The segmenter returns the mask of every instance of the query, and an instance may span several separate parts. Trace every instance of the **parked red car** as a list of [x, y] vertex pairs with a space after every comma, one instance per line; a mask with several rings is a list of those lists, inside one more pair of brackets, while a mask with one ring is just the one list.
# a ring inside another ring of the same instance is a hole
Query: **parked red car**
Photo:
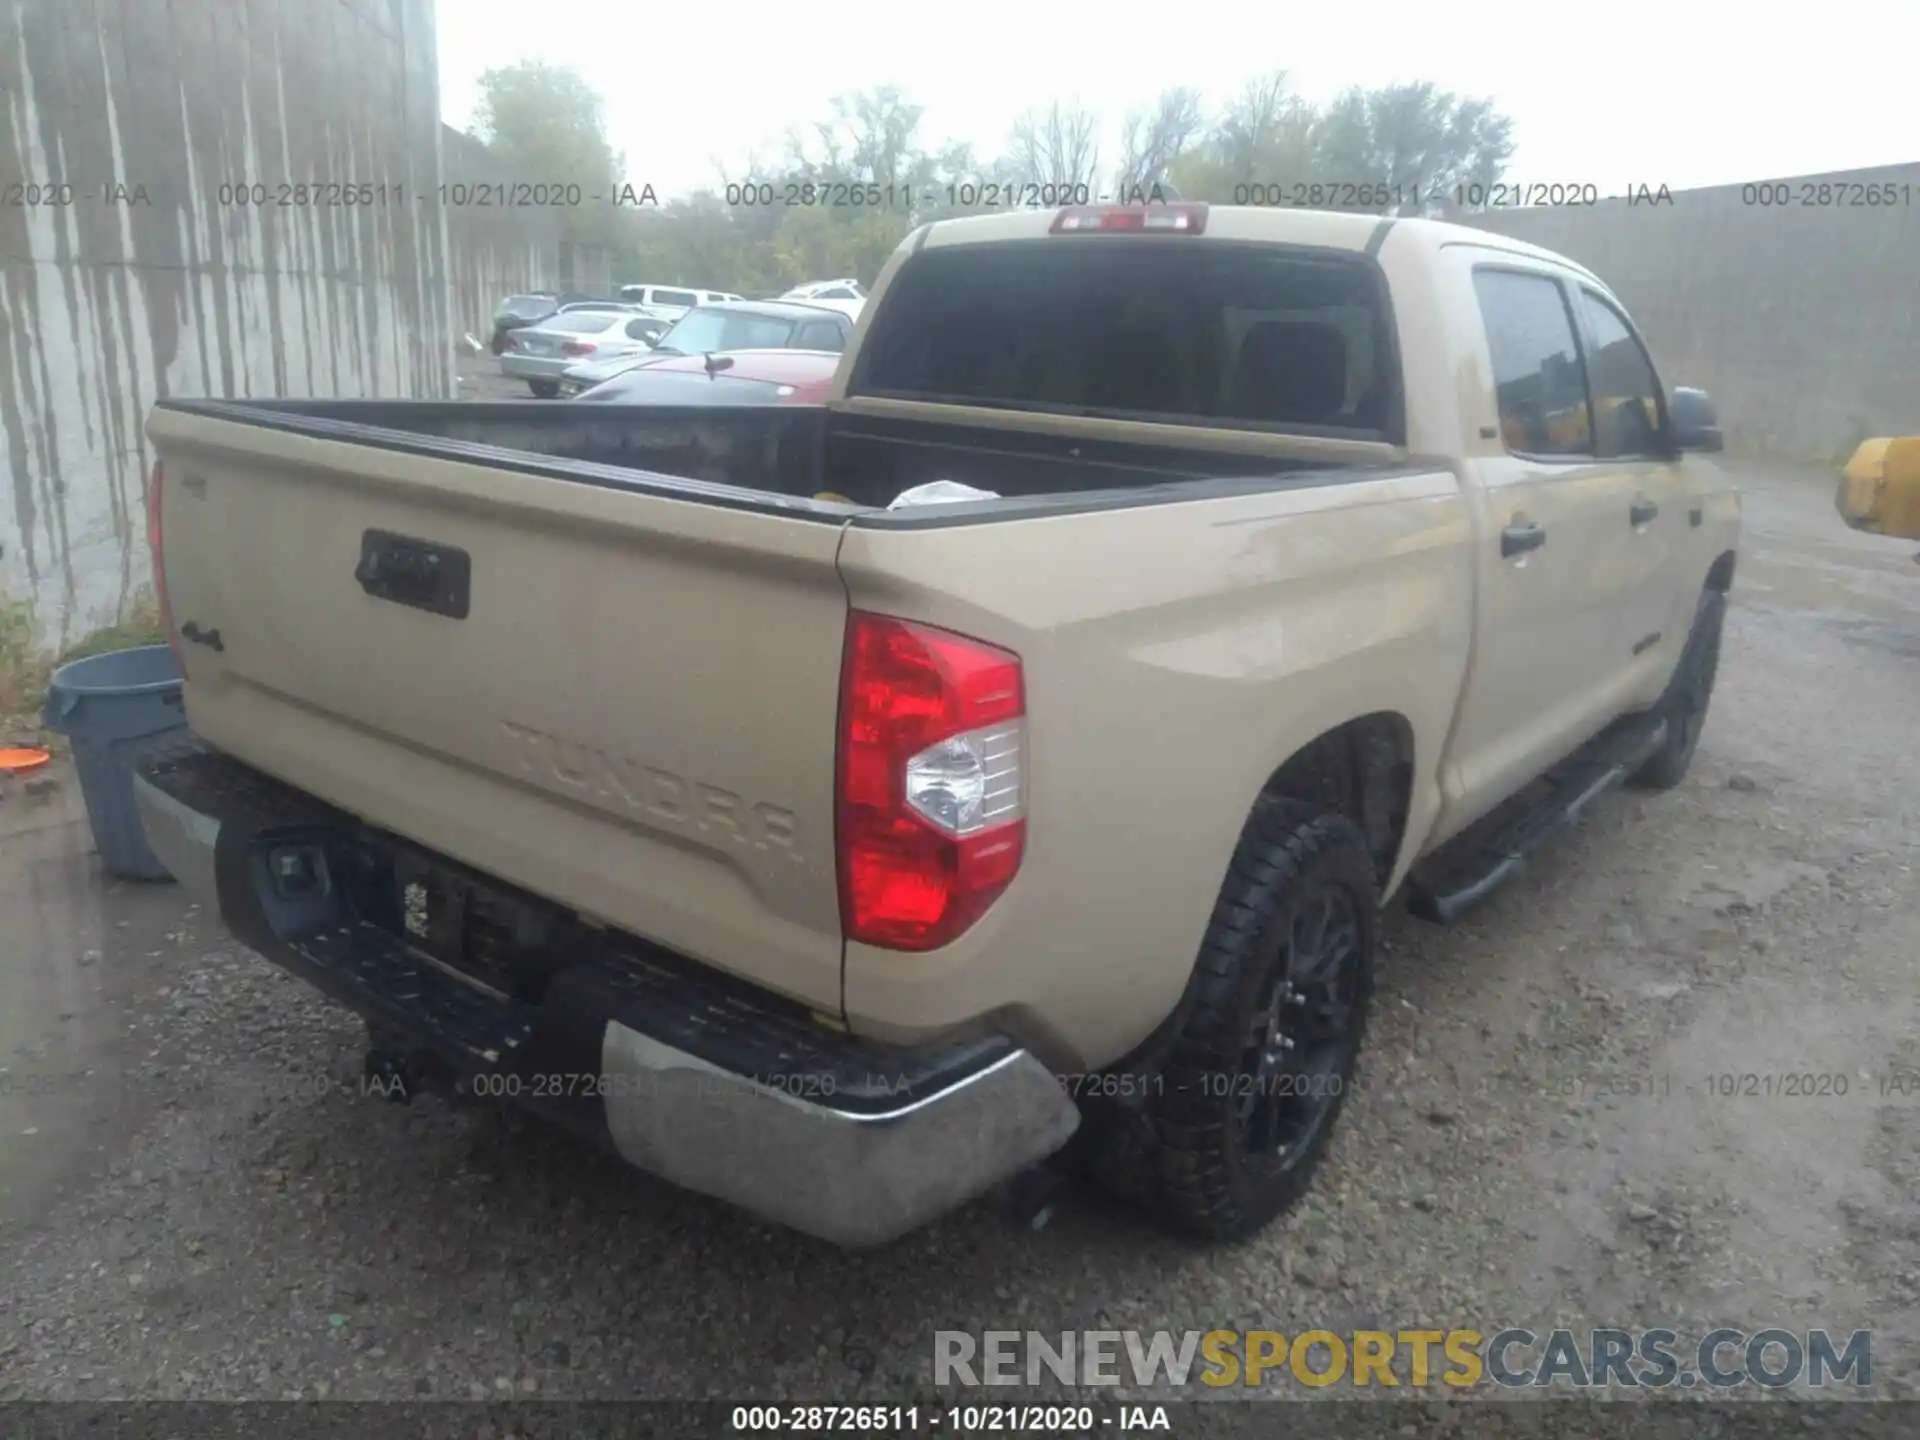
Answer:
[[825, 397], [842, 356], [834, 352], [785, 349], [722, 351], [707, 355], [677, 355], [642, 361], [633, 368], [576, 395], [575, 400], [620, 404], [690, 405], [817, 404]]

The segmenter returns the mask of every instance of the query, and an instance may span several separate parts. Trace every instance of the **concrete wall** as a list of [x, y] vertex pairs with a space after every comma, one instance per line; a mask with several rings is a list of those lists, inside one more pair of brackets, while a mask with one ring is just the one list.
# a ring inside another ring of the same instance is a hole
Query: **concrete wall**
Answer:
[[[141, 427], [154, 400], [169, 395], [445, 396], [453, 393], [448, 230], [437, 196], [440, 127], [431, 0], [23, 0], [0, 9], [0, 605], [30, 598], [47, 646], [111, 621], [146, 581], [142, 493], [150, 460]], [[260, 183], [275, 202], [282, 182], [363, 182], [389, 188], [375, 203], [223, 204], [221, 185]]]
[[[1517, 210], [1461, 217], [1467, 223], [1548, 247], [1588, 266], [1616, 291], [1641, 326], [1666, 382], [1697, 385], [1714, 395], [1731, 449], [1826, 460], [1873, 434], [1920, 434], [1920, 164], [1785, 180], [1787, 205], [1751, 204], [1741, 185], [1675, 192], [1671, 206], [1608, 201], [1591, 208]], [[1801, 202], [1803, 190], [1822, 184], [1891, 186], [1895, 203], [1875, 207]]]
[[[564, 287], [560, 261], [561, 225], [556, 211], [528, 208], [472, 205], [447, 207], [448, 263], [452, 334], [470, 333], [485, 344], [490, 335], [493, 315], [504, 296], [540, 289]], [[510, 183], [513, 179], [485, 144], [450, 126], [440, 126], [441, 166], [445, 184]]]
[[[606, 249], [566, 241], [559, 209], [489, 205], [447, 206], [448, 268], [454, 335], [470, 334], [485, 343], [498, 303], [507, 295], [541, 289], [557, 289], [603, 295], [611, 293], [611, 262]], [[441, 168], [445, 183], [510, 185], [517, 179], [484, 143], [451, 126], [441, 126]]]
[[611, 256], [606, 247], [567, 242], [560, 246], [560, 270], [563, 289], [605, 296], [611, 295], [613, 286]]

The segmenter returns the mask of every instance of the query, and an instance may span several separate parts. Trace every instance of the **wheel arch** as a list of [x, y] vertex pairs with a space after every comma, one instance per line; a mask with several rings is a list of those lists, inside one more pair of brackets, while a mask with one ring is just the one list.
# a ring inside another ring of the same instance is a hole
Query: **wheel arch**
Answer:
[[1273, 770], [1253, 803], [1270, 798], [1289, 798], [1307, 802], [1350, 818], [1365, 835], [1382, 890], [1392, 875], [1406, 837], [1416, 764], [1415, 733], [1411, 720], [1396, 711], [1375, 711], [1337, 724], [1302, 745]]
[[[1304, 802], [1351, 819], [1366, 840], [1382, 893], [1394, 873], [1408, 833], [1416, 759], [1414, 726], [1408, 717], [1398, 711], [1377, 710], [1345, 720], [1318, 733], [1276, 765], [1246, 806], [1242, 830], [1264, 805], [1283, 798]], [[1197, 956], [1175, 1007], [1134, 1050], [1111, 1067], [1115, 1071], [1153, 1071], [1165, 1057], [1167, 1048], [1192, 1012], [1200, 977]]]

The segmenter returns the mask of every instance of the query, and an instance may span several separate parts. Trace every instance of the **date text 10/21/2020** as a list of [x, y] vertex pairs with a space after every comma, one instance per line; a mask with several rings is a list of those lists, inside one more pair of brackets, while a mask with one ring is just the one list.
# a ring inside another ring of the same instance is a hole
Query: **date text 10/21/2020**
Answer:
[[[1480, 1076], [1463, 1084], [1448, 1096], [1435, 1096], [1434, 1110], [1449, 1111], [1455, 1102], [1469, 1104], [1531, 1098], [1557, 1100], [1609, 1097], [1655, 1101], [1680, 1099], [1809, 1101], [1867, 1099], [1882, 1103], [1910, 1098], [1920, 1100], [1920, 1070], [1892, 1070], [1871, 1075], [1830, 1069], [1768, 1072], [1706, 1072], [1687, 1076], [1667, 1071]], [[1364, 1092], [1377, 1086], [1363, 1075], [1277, 1073], [1269, 1076], [1219, 1071], [1187, 1078], [1184, 1083], [1214, 1097], [1240, 1099], [1255, 1097], [1318, 1098]], [[1074, 1097], [1120, 1099], [1164, 1093], [1172, 1082], [1165, 1075], [1108, 1072], [1056, 1077]]]
[[[1409, 213], [1455, 213], [1520, 208], [1588, 207], [1622, 200], [1628, 208], [1672, 208], [1682, 196], [1663, 183], [1634, 182], [1617, 191], [1594, 182], [1410, 184], [1392, 181], [1262, 181], [1236, 183], [1229, 198], [1233, 206]], [[571, 181], [449, 182], [423, 189], [400, 183], [365, 181], [224, 181], [215, 186], [214, 203], [224, 209], [368, 208], [434, 202], [454, 208], [571, 209], [597, 204], [617, 208], [659, 208], [663, 197], [651, 183], [620, 182], [587, 186]], [[724, 203], [735, 208], [803, 207], [914, 211], [936, 206], [964, 212], [1106, 204], [1149, 205], [1175, 202], [1181, 196], [1158, 184], [1109, 193], [1084, 182], [1048, 184], [958, 181], [922, 186], [850, 181], [732, 182], [725, 187]], [[1739, 202], [1744, 208], [1785, 209], [1908, 210], [1920, 201], [1920, 187], [1908, 182], [1836, 181], [1759, 181], [1739, 186]], [[0, 183], [0, 209], [66, 208], [88, 203], [117, 207], [151, 207], [157, 193], [146, 184], [23, 180]]]
[[[1427, 1097], [1433, 1114], [1448, 1115], [1479, 1105], [1608, 1098], [1645, 1101], [1748, 1102], [1920, 1102], [1920, 1069], [1894, 1070], [1872, 1073], [1826, 1069], [1679, 1074], [1668, 1071], [1576, 1072], [1528, 1075], [1499, 1074], [1479, 1077]], [[1259, 1097], [1315, 1099], [1393, 1088], [1364, 1075], [1280, 1073], [1265, 1076], [1221, 1070], [1181, 1076], [1115, 1071], [1055, 1075], [1056, 1080], [1074, 1100], [1123, 1102], [1166, 1094], [1178, 1086], [1217, 1099], [1238, 1100]], [[666, 1092], [657, 1076], [495, 1070], [463, 1077], [458, 1092], [477, 1099], [561, 1100], [588, 1096], [634, 1098]], [[348, 1091], [385, 1094], [398, 1082], [364, 1074], [350, 1081], [322, 1069], [298, 1072], [249, 1073], [218, 1077], [211, 1086], [242, 1090], [266, 1099], [295, 1102]], [[103, 1082], [91, 1073], [0, 1071], [0, 1097], [66, 1093], [94, 1088]], [[853, 1083], [828, 1071], [752, 1076], [753, 1082], [800, 1099], [828, 1103]], [[914, 1077], [861, 1076], [860, 1094], [916, 1098], [921, 1081]], [[676, 1077], [673, 1093], [682, 1095], [688, 1076]], [[739, 1081], [730, 1078], [720, 1088], [734, 1094]]]
[[[1432, 1109], [1527, 1099], [1616, 1098], [1661, 1101], [1676, 1099], [1810, 1101], [1868, 1099], [1881, 1103], [1920, 1096], [1920, 1071], [1891, 1071], [1866, 1076], [1832, 1069], [1770, 1072], [1721, 1072], [1681, 1075], [1662, 1071], [1483, 1077], [1460, 1087], [1451, 1097], [1437, 1096]], [[1216, 1098], [1243, 1099], [1254, 1095], [1313, 1099], [1367, 1091], [1371, 1084], [1362, 1076], [1282, 1073], [1266, 1076], [1214, 1070], [1172, 1081], [1166, 1074], [1113, 1071], [1056, 1075], [1056, 1079], [1075, 1100], [1146, 1098], [1184, 1084]], [[584, 1095], [637, 1095], [658, 1082], [646, 1075], [534, 1074], [500, 1071], [474, 1077], [462, 1087], [476, 1098], [558, 1099]], [[841, 1092], [842, 1081], [829, 1071], [754, 1076], [755, 1083], [804, 1099], [828, 1101]], [[876, 1074], [864, 1077], [859, 1088], [867, 1096], [893, 1094], [911, 1098], [919, 1092], [917, 1079]]]

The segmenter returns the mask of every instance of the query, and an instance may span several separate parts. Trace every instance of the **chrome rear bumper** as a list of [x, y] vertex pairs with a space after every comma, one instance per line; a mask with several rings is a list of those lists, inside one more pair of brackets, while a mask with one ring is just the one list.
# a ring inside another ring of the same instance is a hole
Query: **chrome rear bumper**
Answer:
[[[637, 1167], [795, 1229], [850, 1247], [883, 1243], [962, 1204], [1061, 1148], [1078, 1125], [1078, 1110], [1045, 1066], [1026, 1051], [999, 1039], [934, 1052], [882, 1050], [733, 996], [717, 1002], [697, 977], [635, 980], [620, 954], [584, 955], [554, 977], [538, 1005], [483, 998], [421, 963], [405, 943], [356, 919], [337, 894], [330, 913], [274, 900], [262, 855], [292, 837], [325, 849], [329, 825], [353, 839], [352, 822], [298, 796], [281, 813], [260, 799], [283, 788], [223, 757], [203, 756], [136, 776], [136, 797], [151, 846], [175, 877], [206, 900], [245, 943], [365, 1016], [385, 1046], [432, 1059], [457, 1092], [511, 1097], [612, 1149]], [[222, 815], [220, 766], [233, 768], [247, 802]], [[729, 1035], [730, 1052], [697, 1053], [704, 1036]]]

